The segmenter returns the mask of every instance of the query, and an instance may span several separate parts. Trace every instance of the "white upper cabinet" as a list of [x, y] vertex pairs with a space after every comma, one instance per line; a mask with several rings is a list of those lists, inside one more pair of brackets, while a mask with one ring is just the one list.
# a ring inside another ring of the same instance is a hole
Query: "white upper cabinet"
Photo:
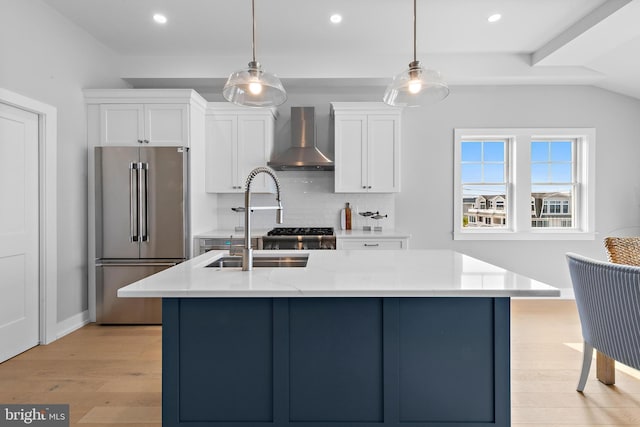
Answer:
[[144, 137], [144, 113], [142, 104], [103, 104], [99, 106], [100, 114], [100, 145], [130, 145], [143, 143]]
[[130, 146], [143, 144], [153, 146], [190, 146], [190, 132], [192, 108], [196, 107], [200, 111], [204, 109], [206, 102], [192, 90], [86, 90], [85, 97], [90, 108], [97, 108], [99, 117], [98, 122], [98, 145]]
[[335, 154], [335, 193], [391, 193], [400, 191], [400, 148], [401, 108], [390, 107], [382, 103], [361, 102], [331, 102], [331, 111], [334, 130]]
[[101, 122], [101, 145], [129, 145], [146, 144], [158, 146], [187, 146], [189, 138], [189, 110], [187, 104], [102, 104], [100, 108]]
[[[259, 166], [266, 166], [273, 153], [274, 145], [274, 127], [276, 115], [275, 109], [256, 109], [236, 106], [226, 103], [208, 103], [205, 121], [206, 191], [212, 193], [238, 193], [244, 191], [245, 181], [250, 171]], [[274, 188], [266, 174], [259, 174], [252, 183], [252, 192], [273, 192]]]

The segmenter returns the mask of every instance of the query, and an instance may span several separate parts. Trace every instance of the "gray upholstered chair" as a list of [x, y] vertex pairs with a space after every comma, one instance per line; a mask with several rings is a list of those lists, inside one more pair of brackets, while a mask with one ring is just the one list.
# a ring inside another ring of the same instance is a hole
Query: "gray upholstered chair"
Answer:
[[594, 348], [610, 358], [636, 369], [640, 369], [640, 267], [617, 264], [595, 260], [571, 253], [566, 253], [584, 340], [584, 348], [582, 369], [577, 390], [583, 392], [589, 372]]

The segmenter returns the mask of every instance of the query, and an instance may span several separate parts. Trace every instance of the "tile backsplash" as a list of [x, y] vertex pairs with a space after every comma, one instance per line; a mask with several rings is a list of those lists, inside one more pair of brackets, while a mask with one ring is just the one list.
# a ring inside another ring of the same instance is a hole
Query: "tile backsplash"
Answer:
[[[385, 229], [394, 229], [394, 194], [384, 194], [334, 193], [334, 172], [324, 171], [279, 171], [277, 176], [281, 182], [282, 202], [284, 209], [284, 224], [278, 225], [275, 221], [275, 211], [257, 211], [252, 214], [252, 229], [269, 229], [277, 226], [296, 227], [322, 226], [340, 228], [340, 211], [348, 201], [352, 209], [352, 229], [361, 229], [364, 225], [381, 226]], [[244, 223], [244, 214], [235, 212], [230, 208], [244, 206], [244, 194], [218, 194], [218, 229], [231, 229]], [[252, 194], [252, 205], [257, 206], [269, 206], [274, 204], [275, 198], [273, 194]], [[389, 217], [375, 221], [357, 214], [366, 211], [378, 212]]]

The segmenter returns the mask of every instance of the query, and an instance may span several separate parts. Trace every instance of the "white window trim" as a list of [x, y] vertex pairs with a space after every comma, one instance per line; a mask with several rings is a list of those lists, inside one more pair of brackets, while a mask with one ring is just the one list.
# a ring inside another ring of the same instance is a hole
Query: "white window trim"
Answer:
[[[488, 128], [486, 129], [454, 129], [454, 210], [453, 217], [454, 223], [453, 236], [454, 240], [595, 240], [595, 153], [596, 133], [595, 128]], [[471, 228], [463, 229], [462, 222], [461, 146], [462, 140], [493, 138], [507, 141], [508, 180], [507, 199], [507, 227], [503, 229]], [[577, 185], [574, 216], [578, 226], [570, 229], [543, 229], [531, 227], [531, 197], [530, 144], [532, 140], [547, 139], [565, 139], [578, 139], [576, 146], [577, 173]], [[516, 184], [523, 190], [516, 191]]]

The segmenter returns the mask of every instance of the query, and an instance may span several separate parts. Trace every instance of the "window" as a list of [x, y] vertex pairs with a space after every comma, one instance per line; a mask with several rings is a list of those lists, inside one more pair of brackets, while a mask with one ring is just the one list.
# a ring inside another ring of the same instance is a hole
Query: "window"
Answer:
[[542, 212], [534, 212], [531, 219], [533, 227], [564, 228], [573, 228], [573, 218], [568, 220], [567, 216], [572, 216], [574, 209], [569, 208], [573, 203], [577, 186], [575, 169], [576, 163], [575, 158], [576, 146], [576, 140], [536, 140], [531, 142], [531, 196], [533, 200], [540, 199], [542, 203]]
[[545, 200], [542, 213], [555, 214], [569, 214], [569, 202], [565, 200], [566, 201], [550, 200]]
[[454, 239], [594, 239], [595, 185], [594, 179], [595, 163], [594, 153], [595, 147], [595, 130], [590, 128], [576, 129], [455, 129], [454, 202]]
[[[503, 140], [469, 140], [461, 141], [461, 157], [460, 166], [461, 170], [462, 198], [476, 200], [472, 208], [465, 210], [465, 227], [473, 228], [484, 227], [505, 227], [501, 217], [504, 217], [504, 205], [506, 198], [506, 178], [507, 174], [506, 165], [506, 158], [507, 142]], [[499, 218], [494, 217], [494, 210], [498, 210], [496, 204], [496, 196], [500, 196], [502, 211]], [[479, 213], [483, 214], [484, 221], [469, 221], [469, 216], [474, 216]]]

